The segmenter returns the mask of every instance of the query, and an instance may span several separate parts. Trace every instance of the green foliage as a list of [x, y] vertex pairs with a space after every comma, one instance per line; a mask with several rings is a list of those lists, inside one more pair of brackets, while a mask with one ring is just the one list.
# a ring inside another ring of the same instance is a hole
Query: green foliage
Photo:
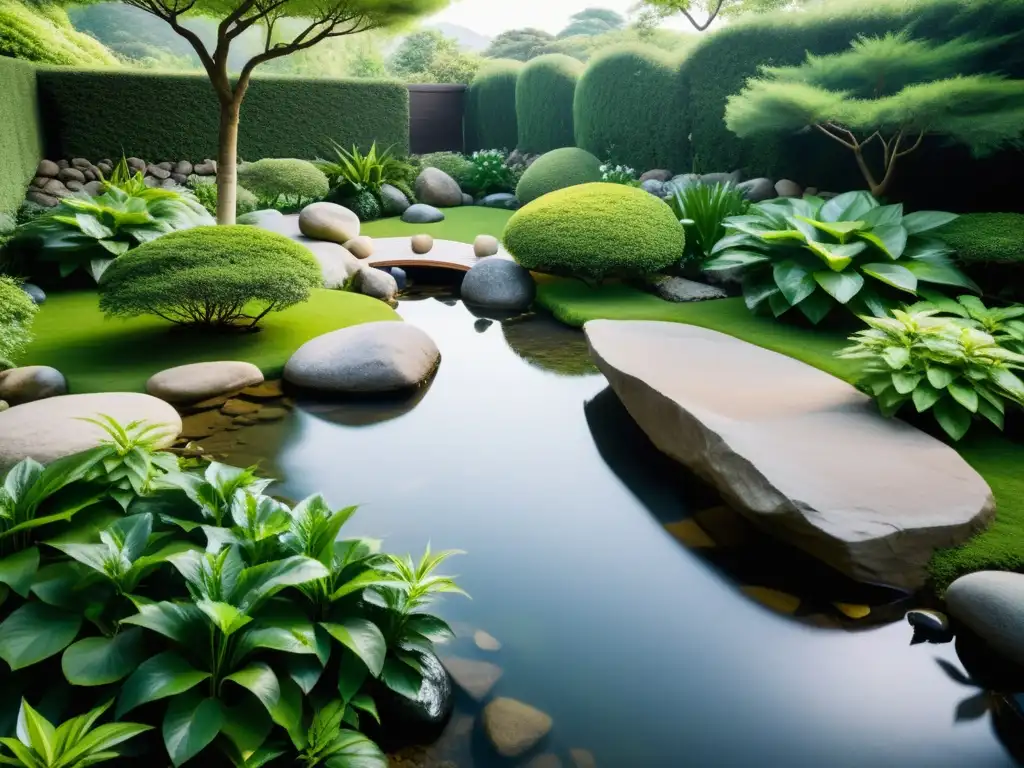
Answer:
[[495, 37], [488, 48], [484, 53], [485, 57], [498, 60], [505, 59], [525, 62], [540, 54], [542, 47], [556, 39], [550, 33], [534, 28], [517, 29], [507, 30]]
[[64, 198], [52, 212], [18, 228], [17, 238], [37, 249], [41, 260], [57, 262], [62, 278], [84, 267], [97, 282], [114, 260], [138, 245], [149, 242], [167, 233], [213, 223], [209, 214], [190, 193], [147, 187], [138, 180], [125, 182], [125, 186], [133, 190], [131, 194], [112, 184], [105, 185], [105, 193], [95, 197], [84, 195]]
[[[742, 91], [728, 99], [725, 116], [727, 128], [742, 138], [764, 134], [790, 133], [811, 125], [853, 153], [873, 195], [887, 191], [899, 160], [918, 148], [926, 135], [944, 136], [969, 147], [977, 155], [988, 154], [1004, 146], [1018, 144], [1024, 137], [1024, 80], [1012, 81], [995, 74], [959, 74], [1000, 42], [960, 39], [938, 43], [911, 39], [905, 31], [876, 38], [859, 37], [847, 52], [823, 56], [809, 55], [803, 66], [765, 68], [761, 79], [749, 80]], [[884, 151], [880, 168], [872, 171], [862, 153], [877, 139]]]
[[473, 170], [473, 162], [461, 154], [454, 152], [435, 152], [421, 155], [417, 158], [419, 165], [424, 168], [431, 167], [442, 171], [453, 178], [461, 186], [467, 182]]
[[446, 52], [440, 54], [433, 60], [429, 69], [415, 76], [407, 78], [407, 82], [416, 82], [446, 84], [470, 84], [487, 61], [477, 54], [465, 52]]
[[328, 178], [321, 169], [311, 162], [299, 159], [277, 158], [266, 158], [255, 162], [244, 164], [238, 168], [238, 181], [255, 194], [263, 207], [274, 207], [283, 198], [300, 206], [305, 203], [322, 199], [331, 191]]
[[743, 289], [748, 307], [753, 311], [770, 310], [777, 318], [796, 306], [814, 324], [821, 322], [838, 304], [857, 314], [882, 317], [900, 301], [917, 294], [919, 284], [938, 284], [978, 291], [977, 286], [952, 263], [948, 246], [932, 232], [955, 218], [954, 214], [925, 211], [904, 215], [900, 204], [882, 206], [867, 192], [850, 192], [827, 201], [808, 196], [803, 199], [782, 198], [751, 206], [749, 215], [728, 218], [723, 225], [733, 234], [719, 241], [711, 251], [714, 258], [704, 265], [707, 270], [740, 268], [744, 271]]
[[570, 23], [558, 34], [559, 38], [581, 35], [586, 36], [593, 36], [598, 35], [622, 28], [625, 24], [625, 19], [618, 13], [610, 9], [596, 8], [587, 8], [574, 14], [570, 18]]
[[522, 152], [541, 153], [574, 144], [573, 113], [573, 103], [577, 81], [583, 70], [583, 65], [575, 59], [561, 54], [550, 54], [534, 58], [523, 68], [516, 85], [516, 110], [518, 130], [518, 147]]
[[567, 55], [580, 61], [585, 62], [611, 49], [642, 45], [656, 48], [674, 56], [680, 57], [697, 44], [700, 38], [692, 34], [686, 34], [667, 29], [652, 29], [646, 30], [630, 27], [606, 32], [596, 35], [576, 35], [555, 40], [539, 50], [538, 55], [561, 54]]
[[585, 150], [572, 147], [566, 147], [551, 151], [536, 159], [524, 173], [516, 188], [516, 196], [524, 205], [553, 191], [572, 186], [601, 180], [600, 160]]
[[1005, 307], [987, 307], [978, 297], [970, 295], [961, 296], [955, 301], [940, 294], [922, 292], [926, 299], [909, 307], [913, 311], [933, 311], [937, 313], [937, 317], [948, 318], [962, 327], [979, 330], [993, 337], [995, 342], [1015, 353], [1024, 354], [1024, 313], [1024, 306], [1018, 304]]
[[1010, 300], [1024, 301], [1024, 213], [976, 213], [962, 215], [941, 229], [940, 234], [954, 252], [955, 259], [968, 274], [980, 285], [986, 294], [1003, 297]]
[[700, 270], [713, 251], [714, 247], [726, 234], [724, 223], [729, 217], [743, 215], [748, 211], [749, 204], [742, 192], [730, 184], [707, 185], [697, 183], [674, 189], [672, 198], [668, 201], [674, 213], [684, 225], [687, 231], [686, 266], [692, 266]]
[[389, 69], [397, 76], [404, 77], [428, 71], [431, 67], [438, 55], [446, 53], [458, 53], [458, 43], [435, 29], [422, 29], [405, 37], [394, 51], [389, 61]]
[[[202, 177], [193, 175], [189, 177], [187, 183], [196, 199], [207, 211], [212, 216], [216, 216], [219, 194], [215, 179], [211, 177]], [[258, 209], [259, 201], [255, 195], [244, 187], [239, 185], [236, 189], [236, 215], [240, 216]]]
[[305, 745], [301, 750], [298, 763], [309, 768], [321, 765], [333, 766], [358, 765], [374, 766], [387, 764], [387, 759], [375, 744], [361, 734], [345, 727], [346, 705], [342, 700], [334, 699], [315, 711], [311, 724], [303, 739]]
[[0, 742], [12, 755], [0, 755], [0, 762], [25, 768], [82, 768], [115, 759], [120, 756], [112, 748], [152, 728], [151, 726], [132, 723], [112, 723], [96, 726], [96, 721], [114, 704], [112, 700], [84, 714], [54, 726], [22, 699], [18, 718], [19, 726], [16, 739], [3, 737]]
[[382, 214], [382, 207], [379, 198], [367, 188], [363, 188], [354, 191], [351, 195], [342, 198], [342, 204], [355, 213], [361, 222], [373, 221], [380, 218]]
[[470, 159], [472, 167], [466, 172], [464, 184], [465, 188], [480, 196], [498, 192], [514, 192], [517, 182], [516, 171], [506, 164], [507, 157], [505, 152], [496, 149], [475, 151]]
[[14, 279], [0, 275], [0, 369], [10, 366], [21, 353], [32, 337], [31, 328], [37, 307]]
[[954, 440], [962, 440], [976, 416], [984, 418], [1002, 430], [1007, 402], [1024, 406], [1024, 383], [1013, 371], [1024, 369], [1024, 357], [1001, 346], [994, 337], [977, 328], [946, 318], [936, 317], [937, 310], [917, 311], [894, 310], [892, 317], [864, 318], [870, 327], [853, 335], [852, 345], [839, 353], [841, 357], [863, 361], [858, 386], [876, 399], [884, 416], [894, 416], [905, 404], [912, 403], [918, 413], [931, 412], [945, 433]]
[[134, 316], [152, 314], [171, 322], [188, 325], [253, 328], [268, 312], [281, 310], [308, 299], [311, 288], [322, 286], [320, 266], [306, 248], [281, 235], [245, 226], [197, 227], [172, 234], [146, 244], [118, 259], [107, 271], [100, 284], [100, 308], [110, 316]]
[[641, 276], [657, 272], [677, 262], [683, 252], [685, 238], [683, 228], [665, 203], [637, 188], [603, 183], [587, 183], [549, 193], [524, 206], [511, 217], [503, 236], [504, 243], [517, 262], [529, 269], [546, 273], [597, 280], [615, 276]]
[[611, 157], [617, 162], [645, 169], [657, 168], [682, 169], [690, 167], [686, 124], [672, 117], [683, 110], [683, 87], [677, 62], [662, 51], [645, 45], [608, 51], [592, 60], [577, 84], [574, 103], [575, 144], [601, 157]]
[[118, 67], [118, 59], [100, 43], [88, 35], [75, 31], [65, 12], [55, 4], [49, 3], [38, 4], [19, 0], [0, 0], [0, 57], [8, 57], [48, 64], [79, 66]]
[[[47, 155], [54, 157], [119, 157], [124, 152], [149, 159], [190, 159], [194, 161], [217, 156], [218, 114], [206, 75], [172, 74], [135, 71], [102, 71], [50, 69], [39, 71], [38, 82], [41, 103], [75, 119], [62, 121], [59, 129], [48, 136]], [[401, 153], [408, 152], [409, 128], [408, 91], [402, 84], [382, 81], [306, 79], [293, 77], [261, 76], [254, 79], [247, 92], [239, 133], [239, 155], [244, 158], [283, 157], [316, 157], [330, 136], [345, 146], [369, 147], [374, 140]], [[120, 114], [125, 104], [133, 105], [131, 120], [110, 120], [111, 114]], [[174, 111], [165, 108], [169, 100], [176, 104]]]
[[631, 186], [640, 186], [634, 169], [628, 166], [621, 165], [615, 165], [610, 161], [601, 165], [599, 169], [601, 173], [601, 181], [608, 183], [621, 184]]
[[497, 60], [482, 67], [467, 90], [465, 120], [467, 149], [474, 150], [491, 148], [514, 149], [518, 140], [516, 105], [517, 81], [523, 65], [515, 61]]
[[[15, 213], [24, 200], [25, 190], [33, 176], [41, 156], [41, 144], [37, 105], [36, 71], [31, 64], [0, 56], [0, 214]], [[0, 31], [4, 26], [0, 20]]]
[[362, 153], [356, 145], [350, 151], [334, 143], [334, 148], [337, 158], [335, 162], [319, 160], [314, 164], [327, 176], [331, 189], [338, 190], [343, 194], [366, 190], [378, 196], [382, 185], [386, 183], [394, 185], [409, 181], [415, 172], [412, 165], [394, 155], [391, 147], [379, 152], [375, 141], [366, 154]]

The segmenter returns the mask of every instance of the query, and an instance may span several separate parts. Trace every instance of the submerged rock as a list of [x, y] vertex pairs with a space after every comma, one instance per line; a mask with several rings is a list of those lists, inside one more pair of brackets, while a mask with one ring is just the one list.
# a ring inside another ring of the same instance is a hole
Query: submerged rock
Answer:
[[496, 698], [484, 708], [482, 717], [485, 733], [497, 752], [504, 757], [517, 757], [523, 755], [535, 746], [550, 732], [553, 722], [551, 717], [543, 712], [525, 703], [509, 698]]
[[914, 629], [915, 638], [924, 641], [935, 643], [944, 643], [952, 639], [953, 635], [950, 629], [949, 622], [946, 616], [940, 612], [923, 609], [915, 609], [907, 612], [906, 617], [907, 621]]
[[482, 650], [495, 652], [501, 649], [502, 645], [495, 637], [483, 630], [476, 630], [473, 635], [474, 642], [478, 648]]
[[215, 361], [184, 365], [164, 370], [154, 375], [147, 381], [146, 389], [149, 394], [171, 403], [180, 404], [191, 404], [231, 393], [263, 383], [264, 377], [260, 369], [251, 363], [239, 361]]
[[502, 676], [503, 672], [501, 668], [492, 663], [456, 657], [445, 657], [442, 662], [454, 681], [456, 685], [477, 701], [481, 701], [487, 698], [493, 688]]
[[482, 198], [476, 203], [478, 206], [496, 208], [510, 210], [516, 210], [521, 206], [514, 194], [508, 193], [493, 193]]
[[410, 699], [379, 683], [374, 686], [374, 696], [384, 733], [384, 739], [389, 745], [402, 746], [434, 742], [442, 733], [452, 714], [454, 707], [454, 699], [452, 683], [446, 670], [434, 655], [420, 655], [422, 680], [419, 692], [415, 700]]

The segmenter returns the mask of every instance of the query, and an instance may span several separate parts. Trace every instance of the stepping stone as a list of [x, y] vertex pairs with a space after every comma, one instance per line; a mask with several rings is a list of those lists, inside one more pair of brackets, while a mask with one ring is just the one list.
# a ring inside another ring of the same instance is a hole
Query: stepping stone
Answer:
[[492, 663], [456, 657], [448, 657], [441, 660], [456, 685], [477, 701], [482, 701], [487, 697], [504, 672], [501, 668]]
[[587, 750], [578, 748], [574, 748], [570, 750], [570, 758], [574, 768], [597, 768], [597, 763], [595, 758], [592, 753]]
[[484, 709], [482, 717], [485, 733], [497, 752], [504, 757], [517, 757], [526, 753], [536, 745], [550, 732], [553, 722], [551, 717], [538, 709], [519, 701], [508, 698], [498, 698], [488, 703]]
[[190, 404], [238, 391], [246, 387], [261, 384], [265, 380], [259, 368], [249, 362], [231, 361], [216, 361], [190, 364], [167, 369], [154, 375], [147, 381], [146, 388], [149, 394], [171, 403], [180, 404]]
[[495, 652], [501, 649], [502, 645], [497, 639], [485, 631], [481, 630], [476, 630], [473, 635], [476, 646], [482, 650]]

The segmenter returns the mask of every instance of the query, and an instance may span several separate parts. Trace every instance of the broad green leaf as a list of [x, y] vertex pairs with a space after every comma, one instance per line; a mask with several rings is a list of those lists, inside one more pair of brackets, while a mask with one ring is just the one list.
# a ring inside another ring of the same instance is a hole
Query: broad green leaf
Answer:
[[894, 370], [899, 370], [905, 367], [910, 361], [910, 349], [903, 347], [890, 346], [883, 349], [881, 354], [886, 363]]
[[272, 669], [266, 664], [262, 662], [255, 662], [242, 669], [224, 678], [248, 690], [256, 696], [272, 716], [280, 698], [280, 684]]
[[989, 421], [999, 429], [1003, 430], [1005, 426], [1005, 417], [1003, 413], [986, 400], [982, 398], [979, 402], [978, 413]]
[[943, 393], [926, 382], [922, 382], [914, 389], [912, 397], [915, 407], [919, 413], [927, 410], [933, 406], [939, 399]]
[[778, 318], [788, 311], [792, 309], [792, 306], [781, 292], [772, 293], [768, 298], [768, 305], [774, 316]]
[[318, 682], [324, 671], [323, 667], [316, 656], [301, 655], [288, 657], [284, 662], [289, 678], [297, 684], [305, 694], [309, 694]]
[[380, 717], [373, 699], [369, 694], [361, 693], [353, 697], [349, 703], [353, 707], [369, 714], [380, 724]]
[[230, 636], [252, 621], [251, 617], [246, 615], [233, 606], [226, 603], [204, 599], [197, 601], [196, 605], [213, 623], [225, 636]]
[[841, 304], [845, 304], [858, 294], [864, 284], [863, 277], [856, 271], [835, 272], [822, 270], [813, 273], [813, 280]]
[[422, 683], [422, 675], [398, 659], [389, 657], [385, 661], [380, 676], [384, 683], [393, 691], [413, 701], [417, 700]]
[[42, 603], [30, 602], [17, 609], [0, 624], [0, 657], [14, 670], [24, 668], [57, 654], [75, 640], [82, 622], [82, 617]]
[[352, 618], [341, 622], [333, 623], [322, 623], [323, 628], [333, 637], [359, 656], [371, 673], [376, 677], [380, 676], [387, 650], [387, 643], [379, 628], [372, 622], [366, 619]]
[[880, 225], [871, 230], [858, 232], [857, 236], [871, 243], [880, 249], [891, 259], [896, 260], [902, 256], [907, 245], [908, 235], [906, 230], [900, 225]]
[[55, 755], [55, 727], [35, 710], [23, 698], [19, 715], [19, 737], [23, 732], [27, 738], [28, 745], [51, 766], [54, 761]]
[[816, 291], [799, 304], [797, 306], [806, 317], [814, 324], [821, 322], [828, 314], [834, 305], [832, 299], [823, 291]]
[[932, 386], [938, 390], [943, 390], [947, 388], [952, 381], [956, 378], [956, 374], [948, 368], [936, 365], [931, 365], [926, 370], [927, 379]]
[[456, 638], [455, 632], [448, 623], [436, 616], [424, 613], [415, 613], [407, 616], [405, 622], [405, 627], [409, 630], [436, 641], [441, 641]]
[[950, 397], [944, 397], [935, 404], [932, 410], [942, 429], [955, 441], [959, 441], [967, 432], [971, 424], [972, 416], [968, 410]]
[[818, 218], [825, 221], [848, 221], [861, 220], [871, 210], [879, 206], [878, 202], [867, 192], [863, 191], [854, 191], [838, 195], [825, 203], [818, 214]]
[[1024, 402], [1024, 384], [1019, 377], [1006, 368], [994, 368], [990, 373], [991, 380], [1001, 388], [1012, 395], [1020, 401]]
[[359, 691], [369, 675], [369, 670], [359, 657], [351, 651], [343, 650], [340, 660], [338, 678], [338, 692], [343, 702], [347, 703]]
[[276, 704], [270, 712], [271, 717], [276, 724], [284, 728], [291, 736], [300, 734], [302, 730], [303, 716], [303, 692], [297, 684], [288, 678], [279, 680], [279, 696]]
[[250, 609], [283, 588], [302, 584], [329, 576], [329, 572], [323, 564], [311, 558], [302, 556], [294, 556], [258, 565], [244, 570], [240, 575], [232, 603], [245, 610]]
[[759, 275], [746, 275], [742, 281], [745, 305], [750, 311], [757, 311], [762, 303], [768, 300], [774, 295], [781, 294], [773, 278]]
[[976, 413], [979, 406], [979, 401], [978, 394], [974, 388], [962, 380], [958, 379], [951, 382], [947, 389], [951, 396], [962, 406], [972, 413]]
[[388, 768], [388, 759], [376, 744], [367, 737], [356, 731], [342, 730], [331, 743], [330, 755], [323, 764], [328, 768]]
[[815, 291], [815, 280], [808, 270], [793, 260], [785, 260], [776, 264], [773, 269], [773, 278], [780, 291], [790, 305], [795, 305]]
[[165, 745], [174, 767], [180, 766], [197, 755], [214, 740], [220, 731], [223, 720], [223, 712], [220, 702], [211, 698], [202, 699], [197, 695], [178, 696], [170, 704], [164, 719], [162, 730]]
[[405, 584], [397, 579], [392, 575], [370, 570], [359, 574], [347, 582], [338, 587], [331, 596], [331, 601], [336, 601], [348, 595], [359, 592], [371, 587], [386, 587], [399, 588]]
[[888, 205], [880, 206], [869, 211], [863, 216], [863, 221], [871, 227], [875, 227], [883, 225], [896, 225], [900, 224], [903, 218], [903, 208], [902, 204]]
[[30, 547], [0, 560], [0, 583], [6, 584], [17, 594], [23, 598], [27, 598], [39, 567], [40, 555], [37, 547]]
[[232, 657], [238, 664], [258, 648], [285, 652], [291, 654], [306, 654], [317, 655], [319, 650], [315, 626], [303, 617], [286, 618], [261, 619], [246, 627], [239, 637]]
[[867, 225], [862, 221], [826, 222], [800, 216], [795, 217], [816, 229], [826, 233], [837, 239], [844, 243], [846, 239], [852, 233], [865, 229]]
[[793, 241], [802, 243], [810, 241], [803, 231], [796, 229], [784, 229], [786, 230], [764, 231], [757, 236], [765, 242]]
[[240, 755], [247, 755], [259, 749], [266, 741], [274, 726], [273, 720], [260, 702], [251, 696], [242, 696], [236, 705], [229, 707], [222, 703], [223, 720], [221, 726], [221, 734], [230, 741]]
[[164, 601], [140, 606], [138, 614], [126, 617], [121, 623], [133, 624], [161, 634], [188, 648], [205, 647], [209, 644], [209, 629], [202, 611], [192, 603], [175, 603]]
[[197, 670], [178, 654], [173, 652], [165, 652], [153, 657], [141, 664], [122, 686], [117, 705], [117, 717], [121, 718], [129, 711], [142, 704], [186, 692], [210, 677], [209, 673]]
[[949, 223], [958, 218], [957, 214], [933, 211], [919, 211], [904, 216], [902, 223], [904, 227], [910, 235], [914, 235], [918, 234], [941, 227]]
[[62, 659], [62, 669], [67, 680], [73, 685], [88, 686], [104, 685], [123, 679], [133, 672], [145, 659], [145, 651], [143, 645], [142, 630], [138, 628], [130, 628], [120, 632], [112, 638], [102, 637], [87, 638], [74, 643], [65, 650]]
[[908, 373], [897, 371], [892, 374], [892, 379], [895, 390], [902, 395], [911, 394], [924, 378], [923, 374], [917, 373]]
[[961, 287], [976, 293], [981, 293], [979, 286], [956, 267], [937, 265], [928, 261], [911, 260], [901, 262], [905, 269], [911, 272], [919, 281]]
[[714, 271], [732, 269], [770, 261], [770, 257], [765, 254], [749, 250], [732, 249], [722, 251], [714, 258], [706, 262], [703, 267], [704, 270]]
[[840, 272], [847, 268], [855, 257], [866, 249], [866, 245], [860, 242], [838, 245], [808, 241], [807, 246], [816, 255], [833, 271]]
[[915, 293], [917, 286], [917, 277], [907, 268], [898, 264], [880, 263], [863, 264], [860, 269], [863, 273], [891, 286], [910, 293]]

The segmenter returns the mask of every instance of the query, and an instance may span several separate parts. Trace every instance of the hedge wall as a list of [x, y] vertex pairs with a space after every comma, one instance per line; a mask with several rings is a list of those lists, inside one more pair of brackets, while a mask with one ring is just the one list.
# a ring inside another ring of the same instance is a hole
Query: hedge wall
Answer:
[[530, 153], [544, 153], [557, 148], [573, 146], [574, 142], [573, 105], [577, 81], [584, 68], [583, 64], [575, 58], [561, 54], [549, 54], [532, 59], [523, 69], [519, 76], [516, 87], [516, 114], [518, 125], [518, 149]]
[[[780, 140], [741, 140], [726, 129], [723, 120], [726, 97], [739, 91], [747, 78], [757, 75], [760, 65], [788, 65], [803, 62], [806, 49], [821, 55], [845, 50], [857, 35], [877, 35], [906, 28], [915, 36], [946, 40], [961, 35], [997, 36], [1024, 29], [1024, 0], [874, 0], [870, 2], [846, 1], [823, 4], [820, 10], [759, 15], [735, 22], [706, 37], [686, 58], [681, 69], [690, 98], [678, 116], [692, 135], [695, 169], [700, 172], [727, 171], [741, 166], [749, 175], [788, 176], [804, 183], [830, 189], [860, 188], [864, 184], [849, 153], [822, 136], [811, 134]], [[920, 151], [904, 159], [890, 196], [923, 207], [942, 207], [963, 210], [1005, 207], [1006, 195], [1024, 201], [1019, 180], [1024, 172], [1024, 155], [1014, 150], [986, 160], [973, 160], [964, 148], [948, 147], [941, 141], [929, 141]], [[1024, 47], [1018, 37], [992, 52], [982, 69], [1024, 77]]]
[[683, 114], [686, 94], [678, 60], [653, 47], [642, 46], [614, 49], [594, 59], [579, 80], [575, 93], [574, 112], [576, 144], [605, 160], [631, 165], [639, 172], [655, 168], [673, 169], [678, 173], [689, 170], [690, 156], [685, 121], [675, 118]]
[[515, 149], [518, 142], [516, 103], [516, 90], [518, 77], [524, 65], [520, 62], [509, 60], [494, 60], [480, 70], [470, 85], [467, 93], [465, 122], [466, 146], [469, 151], [483, 149]]
[[35, 68], [29, 63], [7, 58], [0, 57], [0, 213], [14, 213], [24, 199], [26, 188], [33, 177], [41, 155], [37, 101]]
[[[199, 160], [216, 156], [218, 128], [218, 102], [206, 76], [128, 71], [94, 71], [48, 68], [38, 70], [40, 109], [46, 115], [45, 146], [49, 158], [134, 156], [156, 161], [184, 159]], [[311, 159], [328, 151], [331, 138], [344, 146], [358, 144], [365, 149], [375, 140], [383, 147], [391, 145], [404, 152], [409, 150], [409, 93], [403, 84], [385, 81], [312, 79], [284, 77], [255, 77], [242, 104], [238, 154], [246, 161], [268, 157], [295, 157]]]

